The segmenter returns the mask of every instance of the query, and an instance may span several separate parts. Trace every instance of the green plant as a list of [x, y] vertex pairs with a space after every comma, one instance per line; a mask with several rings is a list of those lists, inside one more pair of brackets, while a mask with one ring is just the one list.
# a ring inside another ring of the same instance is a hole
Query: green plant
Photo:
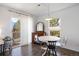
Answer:
[[58, 20], [60, 19], [56, 18], [52, 18], [50, 21], [50, 27], [57, 26], [59, 25]]

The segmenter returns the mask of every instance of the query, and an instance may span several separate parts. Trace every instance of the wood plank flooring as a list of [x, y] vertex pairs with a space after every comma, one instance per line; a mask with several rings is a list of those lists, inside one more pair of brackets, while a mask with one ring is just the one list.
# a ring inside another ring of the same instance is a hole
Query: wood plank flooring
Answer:
[[[39, 45], [34, 45], [36, 44], [32, 45], [27, 46], [27, 45], [20, 47], [15, 48], [12, 50], [12, 54], [10, 55], [15, 56], [41, 56], [44, 51], [42, 50], [41, 49]], [[57, 56], [79, 56], [79, 52], [77, 52], [70, 50], [58, 47], [57, 48]]]

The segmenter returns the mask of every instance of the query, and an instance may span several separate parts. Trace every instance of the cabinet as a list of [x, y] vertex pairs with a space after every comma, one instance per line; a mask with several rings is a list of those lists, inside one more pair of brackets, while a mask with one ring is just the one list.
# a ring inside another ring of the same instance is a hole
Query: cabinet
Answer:
[[39, 38], [39, 36], [43, 36], [47, 34], [43, 31], [36, 31], [38, 32], [33, 32], [32, 35], [32, 43], [36, 42], [35, 41], [35, 36], [36, 34]]

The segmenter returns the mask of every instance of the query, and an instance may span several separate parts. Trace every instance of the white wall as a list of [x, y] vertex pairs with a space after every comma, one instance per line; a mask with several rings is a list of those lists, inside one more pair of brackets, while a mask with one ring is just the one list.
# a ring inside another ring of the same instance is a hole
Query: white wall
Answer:
[[21, 45], [24, 45], [28, 43], [28, 28], [27, 30], [28, 26], [28, 21], [26, 16], [21, 16], [20, 20], [21, 26], [21, 36], [20, 34], [21, 38], [20, 37], [21, 41]]
[[21, 42], [21, 45], [23, 45], [31, 43], [32, 41], [31, 36], [32, 38], [31, 34], [33, 30], [33, 22], [32, 24], [33, 20], [32, 16], [27, 16], [19, 14], [13, 13], [14, 12], [9, 12], [8, 9], [5, 8], [0, 6], [0, 27], [2, 30], [2, 31], [1, 35], [5, 37], [6, 36], [8, 36], [12, 37], [12, 31], [14, 23], [10, 20], [13, 18], [16, 18], [20, 20], [21, 26], [21, 34], [20, 32], [21, 36], [20, 38]]
[[2, 34], [1, 32], [2, 36], [11, 36], [11, 22], [10, 24], [11, 20], [10, 22], [11, 16], [11, 14], [7, 11], [9, 10], [4, 9], [6, 8], [0, 7], [0, 27], [2, 30]]
[[33, 23], [33, 18], [29, 16], [28, 17], [28, 37], [29, 41], [28, 39], [28, 44], [32, 43], [32, 32], [34, 31], [33, 28], [34, 30]]
[[29, 16], [20, 16], [21, 29], [21, 45], [30, 44], [32, 41], [32, 35], [31, 35], [33, 31], [33, 18]]
[[[56, 17], [61, 18], [61, 29], [62, 27], [61, 31], [61, 35], [63, 35], [68, 39], [67, 44], [65, 48], [77, 51], [79, 51], [79, 25], [78, 27], [79, 23], [79, 5], [75, 6], [74, 6], [70, 8], [65, 9], [52, 13], [51, 12], [51, 16], [52, 16]], [[45, 31], [48, 33], [49, 32], [47, 28], [48, 28], [47, 25], [46, 21], [44, 20], [45, 18], [45, 16], [38, 18], [36, 23], [40, 21], [43, 22], [44, 22], [46, 30], [45, 28]]]

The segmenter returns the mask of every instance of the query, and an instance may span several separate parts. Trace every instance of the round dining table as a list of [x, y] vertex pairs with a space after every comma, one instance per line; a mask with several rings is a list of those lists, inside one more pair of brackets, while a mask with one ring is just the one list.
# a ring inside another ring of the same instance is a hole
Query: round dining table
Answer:
[[43, 42], [54, 41], [59, 41], [60, 39], [60, 37], [54, 36], [41, 36], [40, 35], [39, 40]]
[[[44, 42], [48, 44], [48, 41], [51, 41], [56, 42], [56, 43], [60, 41], [60, 37], [54, 36], [40, 36], [39, 39], [41, 42]], [[45, 55], [47, 51], [46, 51], [41, 55], [44, 56]], [[57, 43], [56, 45], [58, 45]]]

